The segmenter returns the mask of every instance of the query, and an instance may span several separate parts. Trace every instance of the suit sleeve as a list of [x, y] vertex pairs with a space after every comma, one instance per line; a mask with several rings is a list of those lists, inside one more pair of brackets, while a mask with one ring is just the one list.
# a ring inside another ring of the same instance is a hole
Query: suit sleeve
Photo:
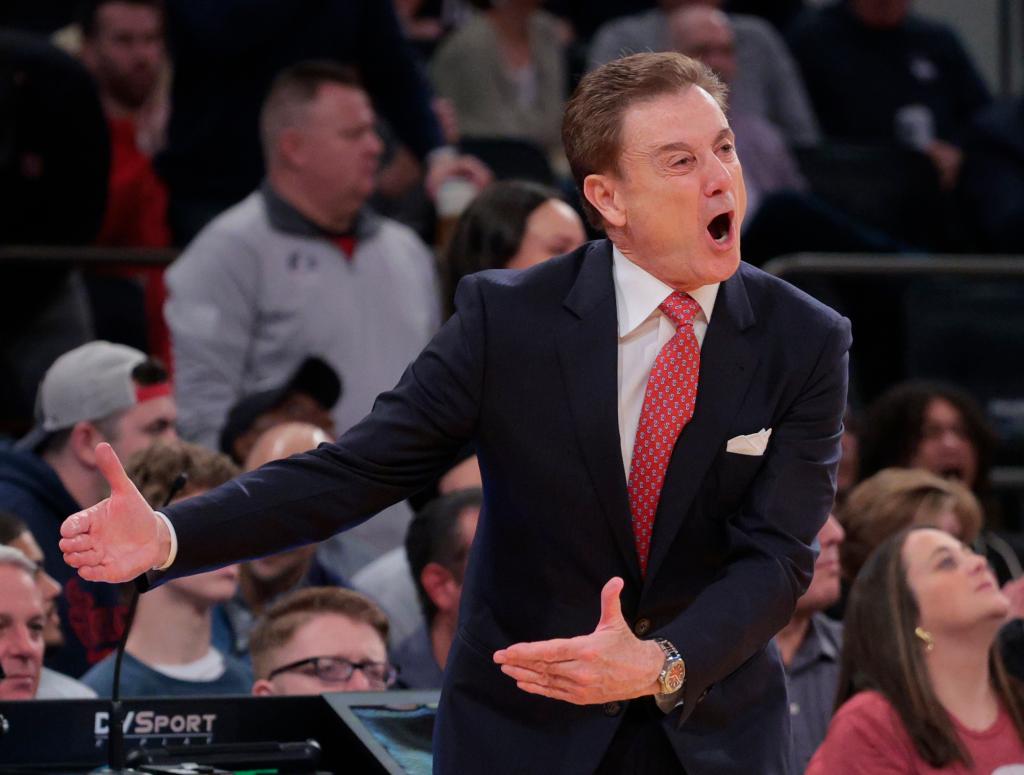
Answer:
[[682, 725], [706, 690], [732, 673], [756, 653], [789, 621], [796, 603], [810, 582], [815, 558], [811, 545], [832, 507], [847, 389], [848, 350], [851, 342], [849, 323], [844, 317], [835, 320], [801, 389], [776, 424], [763, 464], [739, 511], [728, 518], [730, 553], [717, 580], [704, 590], [688, 608], [655, 634], [672, 642], [686, 661], [687, 675], [678, 722]]
[[394, 389], [378, 397], [371, 413], [333, 444], [322, 444], [317, 450], [268, 464], [215, 490], [164, 509], [178, 537], [178, 556], [169, 570], [150, 579], [151, 584], [314, 542], [357, 524], [424, 487], [442, 472], [476, 432], [482, 386], [485, 331], [481, 295], [475, 277], [462, 281], [456, 296], [457, 311], [411, 365]]

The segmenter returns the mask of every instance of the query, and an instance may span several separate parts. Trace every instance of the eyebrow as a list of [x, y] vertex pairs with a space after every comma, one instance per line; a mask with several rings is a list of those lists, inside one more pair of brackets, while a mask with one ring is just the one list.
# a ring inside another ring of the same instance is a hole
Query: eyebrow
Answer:
[[[955, 554], [954, 549], [950, 547], [946, 546], [939, 546], [930, 554], [929, 559], [930, 560], [934, 558], [938, 555], [942, 553], [946, 553], [951, 555]], [[962, 550], [966, 548], [966, 544], [961, 543], [958, 549]]]
[[[656, 153], [662, 153], [683, 150], [691, 150], [692, 146], [688, 143], [681, 141], [677, 141], [658, 146], [655, 150]], [[733, 137], [733, 132], [731, 127], [725, 127], [718, 132], [715, 137], [712, 144], [716, 144], [723, 139]]]

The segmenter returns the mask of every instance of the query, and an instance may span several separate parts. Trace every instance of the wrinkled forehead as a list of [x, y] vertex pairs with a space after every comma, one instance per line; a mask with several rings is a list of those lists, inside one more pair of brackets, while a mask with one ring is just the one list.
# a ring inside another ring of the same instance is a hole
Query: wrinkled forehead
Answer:
[[640, 100], [630, 105], [623, 114], [619, 136], [619, 155], [640, 152], [653, 152], [664, 146], [678, 144], [694, 147], [713, 142], [724, 131], [730, 128], [725, 114], [713, 96], [701, 87], [695, 85], [676, 91], [668, 92]]

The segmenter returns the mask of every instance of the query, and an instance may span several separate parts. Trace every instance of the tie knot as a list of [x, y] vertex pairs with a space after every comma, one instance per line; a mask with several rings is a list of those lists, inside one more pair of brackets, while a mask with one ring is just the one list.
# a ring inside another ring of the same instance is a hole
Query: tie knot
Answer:
[[685, 293], [677, 291], [669, 295], [659, 306], [660, 310], [674, 322], [677, 327], [690, 324], [700, 310], [700, 306], [692, 297]]

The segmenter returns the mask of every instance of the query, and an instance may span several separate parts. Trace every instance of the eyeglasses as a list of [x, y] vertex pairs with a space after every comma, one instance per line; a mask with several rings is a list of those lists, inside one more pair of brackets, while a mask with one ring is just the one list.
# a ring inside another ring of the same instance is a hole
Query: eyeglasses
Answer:
[[373, 687], [382, 689], [391, 687], [396, 681], [398, 674], [398, 668], [388, 662], [375, 662], [371, 661], [355, 662], [337, 656], [321, 656], [303, 659], [277, 668], [269, 673], [268, 680], [283, 672], [298, 672], [308, 675], [314, 675], [319, 679], [328, 683], [346, 683], [351, 679], [357, 669], [361, 671]]

